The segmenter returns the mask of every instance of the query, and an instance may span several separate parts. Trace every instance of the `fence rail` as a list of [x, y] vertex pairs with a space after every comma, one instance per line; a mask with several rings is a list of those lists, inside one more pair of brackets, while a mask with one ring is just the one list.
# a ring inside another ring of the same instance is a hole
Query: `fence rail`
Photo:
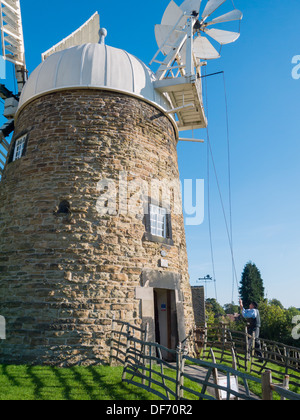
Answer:
[[[260, 379], [251, 376], [245, 373], [240, 372], [232, 368], [219, 364], [207, 362], [197, 359], [192, 358], [187, 355], [183, 355], [182, 360], [182, 371], [180, 374], [181, 377], [193, 382], [198, 385], [202, 386], [201, 392], [191, 391], [190, 387], [181, 386], [181, 392], [180, 399], [184, 399], [183, 391], [191, 392], [201, 399], [224, 400], [222, 399], [256, 400], [259, 398], [249, 391], [248, 381], [250, 381], [261, 384]], [[198, 376], [193, 376], [185, 371], [186, 364], [187, 362], [192, 363], [192, 366], [202, 369], [205, 373], [204, 379]], [[244, 392], [241, 392], [241, 388], [239, 385], [239, 379], [242, 383], [244, 388]], [[222, 376], [220, 376], [220, 372], [222, 372]]]
[[238, 368], [242, 368], [251, 373], [261, 375], [263, 371], [270, 368], [270, 362], [272, 365], [272, 373], [275, 380], [282, 381], [287, 374], [290, 378], [290, 384], [296, 386], [300, 387], [300, 349], [264, 339], [260, 339], [260, 348], [255, 347], [255, 339], [245, 332], [230, 331], [224, 324], [219, 326], [208, 326], [201, 328], [197, 328], [194, 333], [195, 354], [199, 357], [206, 359], [210, 359], [210, 349], [213, 348], [219, 363], [228, 363], [231, 359], [231, 352], [234, 351]]
[[[167, 374], [165, 370], [166, 368], [174, 372], [179, 372], [179, 358], [176, 356], [176, 366], [162, 359], [162, 352], [165, 352], [178, 355], [176, 351], [168, 349], [155, 343], [143, 342], [130, 336], [128, 342], [128, 346], [122, 380], [125, 382], [142, 388], [165, 400], [170, 400], [171, 396], [176, 400], [178, 391], [177, 387], [178, 383], [178, 379], [177, 374], [175, 378]], [[137, 345], [145, 349], [145, 353], [139, 352], [137, 349]], [[170, 382], [173, 386], [172, 388], [168, 382]], [[142, 381], [137, 381], [138, 378]]]
[[210, 327], [207, 326], [202, 328], [198, 328], [194, 330], [194, 335], [193, 340], [195, 347], [195, 353], [197, 357], [205, 359], [210, 357], [210, 350], [213, 348], [219, 363], [231, 362], [232, 351], [234, 351], [238, 367], [248, 370], [249, 354], [249, 340], [251, 337], [245, 332], [241, 332], [231, 331], [227, 329], [214, 326]]
[[289, 375], [290, 379], [290, 384], [296, 386], [300, 386], [300, 350], [296, 348], [290, 347], [283, 344], [263, 339], [261, 341], [261, 356], [259, 360], [254, 355], [251, 359], [250, 371], [254, 373], [261, 374], [268, 367], [271, 362], [272, 368], [273, 377], [277, 380], [281, 380], [285, 375]]
[[126, 355], [126, 351], [128, 346], [128, 338], [132, 336], [136, 336], [142, 341], [148, 341], [148, 324], [143, 328], [132, 325], [127, 322], [122, 321], [113, 319], [111, 328], [110, 349], [110, 355], [109, 364], [112, 365], [114, 361], [118, 363], [124, 364]]
[[[152, 343], [135, 337], [133, 333], [137, 333], [142, 337], [147, 337], [147, 328], [143, 330], [132, 326], [126, 323], [117, 323], [121, 327], [118, 331], [113, 329], [112, 359], [120, 362], [119, 351], [121, 346], [115, 347], [116, 343], [122, 343], [122, 352], [124, 367], [122, 379], [124, 383], [134, 385], [147, 391], [164, 400], [187, 400], [196, 398], [202, 400], [227, 400], [231, 399], [244, 400], [259, 400], [258, 396], [250, 392], [249, 383], [256, 383], [261, 391], [262, 399], [272, 399], [275, 392], [283, 399], [300, 400], [300, 395], [288, 391], [289, 376], [285, 377], [283, 384], [273, 384], [272, 373], [264, 373], [260, 379], [227, 366], [198, 359], [188, 355], [185, 347], [179, 346], [177, 350], [171, 350], [156, 343]], [[171, 355], [177, 362], [170, 362], [161, 356]], [[215, 358], [212, 349], [210, 354]], [[115, 337], [119, 335], [120, 341]], [[123, 347], [126, 342], [126, 349]]]

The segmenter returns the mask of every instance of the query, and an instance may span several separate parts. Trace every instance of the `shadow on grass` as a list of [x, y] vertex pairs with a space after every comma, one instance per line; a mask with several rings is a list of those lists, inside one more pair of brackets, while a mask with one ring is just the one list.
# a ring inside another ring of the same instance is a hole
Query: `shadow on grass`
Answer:
[[44, 386], [44, 382], [43, 382], [41, 377], [36, 373], [35, 372], [35, 368], [31, 366], [27, 368], [28, 377], [31, 379], [32, 385], [34, 387], [33, 392], [34, 397], [35, 395], [35, 399], [40, 400], [42, 399], [42, 396], [41, 391]]
[[114, 401], [129, 400], [147, 400], [152, 397], [146, 392], [122, 383], [122, 368], [118, 367], [99, 366], [62, 368], [54, 367], [0, 365], [0, 400], [110, 400]]
[[108, 383], [106, 375], [101, 374], [98, 368], [94, 367], [89, 367], [88, 369], [92, 376], [95, 383], [99, 384], [101, 387], [105, 387], [108, 394], [109, 398], [116, 401], [120, 401], [124, 399], [124, 394], [126, 394], [128, 399], [132, 400], [136, 400], [149, 399], [149, 394], [143, 391], [139, 391], [135, 388], [129, 386], [122, 383], [121, 374], [119, 382], [113, 383]]
[[13, 376], [13, 374], [9, 372], [9, 366], [5, 365], [2, 365], [1, 368], [0, 375], [2, 375], [7, 378], [10, 383], [14, 386], [16, 387], [21, 386], [21, 384], [19, 380]]

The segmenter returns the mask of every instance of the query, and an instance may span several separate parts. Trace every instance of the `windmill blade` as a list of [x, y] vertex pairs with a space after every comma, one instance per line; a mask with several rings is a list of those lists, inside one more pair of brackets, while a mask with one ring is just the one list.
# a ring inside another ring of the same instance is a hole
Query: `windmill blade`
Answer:
[[170, 26], [173, 28], [177, 23], [178, 28], [179, 27], [184, 27], [186, 23], [187, 19], [184, 15], [184, 13], [182, 9], [172, 0], [169, 4], [163, 16], [162, 20], [161, 25]]
[[173, 30], [174, 26], [164, 25], [155, 25], [155, 35], [158, 46], [161, 50], [164, 55], [170, 54], [169, 53], [180, 37], [182, 37], [182, 33], [181, 31]]
[[215, 29], [204, 29], [204, 32], [209, 36], [222, 45], [224, 45], [235, 42], [240, 36], [240, 33], [233, 32]]
[[182, 10], [182, 11], [186, 12], [188, 16], [192, 15], [193, 12], [196, 12], [199, 16], [201, 4], [201, 0], [185, 0], [180, 7]]
[[208, 0], [207, 4], [204, 10], [202, 15], [202, 19], [205, 20], [225, 2], [227, 0]]
[[243, 14], [241, 11], [237, 10], [234, 10], [230, 12], [212, 20], [212, 21], [205, 24], [208, 26], [226, 22], [242, 20], [243, 18]]
[[207, 38], [200, 36], [199, 35], [194, 42], [194, 52], [195, 56], [199, 59], [204, 60], [216, 59], [220, 57], [219, 53], [213, 46]]

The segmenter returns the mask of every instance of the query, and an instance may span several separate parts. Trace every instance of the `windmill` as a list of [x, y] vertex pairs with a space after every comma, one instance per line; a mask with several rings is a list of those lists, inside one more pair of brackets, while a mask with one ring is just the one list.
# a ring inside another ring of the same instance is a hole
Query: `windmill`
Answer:
[[[7, 320], [7, 339], [1, 348], [0, 363], [49, 363], [64, 366], [82, 363], [89, 364], [108, 362], [111, 353], [108, 344], [111, 330], [106, 327], [114, 315], [116, 321], [124, 319], [137, 326], [149, 324], [149, 341], [156, 341], [175, 350], [178, 342], [183, 341], [193, 327], [193, 318], [184, 223], [184, 218], [178, 216], [178, 205], [181, 201], [177, 149], [178, 134], [177, 121], [171, 114], [177, 114], [180, 130], [207, 125], [202, 102], [201, 79], [202, 59], [208, 55], [194, 48], [198, 37], [207, 36], [206, 15], [199, 19], [200, 1], [185, 1], [179, 8], [173, 0], [164, 17], [162, 26], [156, 28], [159, 48], [164, 56], [155, 75], [142, 61], [122, 49], [104, 45], [105, 30], [100, 31], [100, 22], [97, 14], [76, 31], [43, 54], [43, 61], [32, 73], [22, 89], [21, 74], [18, 94], [12, 96], [18, 104], [17, 114], [11, 109], [11, 117], [15, 119], [14, 135], [0, 185], [0, 219], [4, 234], [0, 234], [0, 249], [7, 250], [0, 271], [0, 305]], [[21, 21], [20, 14], [10, 15], [10, 23], [3, 23], [2, 38], [5, 58], [26, 71], [20, 34]], [[169, 251], [164, 262], [153, 255], [153, 247]], [[13, 332], [17, 307], [22, 326]], [[134, 204], [127, 193], [132, 180], [135, 191]], [[20, 2], [5, 0], [2, 4], [13, 6]], [[216, 7], [216, 1], [209, 0], [208, 5]], [[71, 310], [85, 306], [85, 311]], [[76, 235], [70, 225], [76, 224]], [[91, 318], [100, 321], [90, 325]], [[106, 191], [108, 184], [113, 184], [113, 188]], [[34, 332], [28, 340], [28, 330]], [[172, 27], [166, 32], [164, 25]], [[109, 205], [115, 199], [116, 206]], [[96, 298], [91, 305], [91, 296]]]
[[[241, 12], [235, 9], [209, 21], [210, 18], [227, 0], [208, 0], [201, 14], [202, 0], [186, 0], [179, 6], [172, 0], [164, 13], [161, 24], [155, 26], [156, 39], [159, 49], [150, 64], [158, 63], [159, 67], [156, 73], [157, 81], [154, 88], [168, 95], [173, 107], [170, 113], [177, 114], [179, 132], [207, 127], [207, 122], [202, 101], [201, 66], [208, 64], [203, 60], [208, 60], [220, 58], [220, 53], [211, 42], [215, 41], [222, 46], [236, 41], [240, 37], [240, 32], [233, 32], [214, 28], [215, 25], [236, 21], [240, 22], [243, 16]], [[165, 57], [163, 61], [156, 59], [161, 52]]]
[[[201, 67], [207, 64], [206, 60], [216, 59], [220, 57], [220, 53], [211, 42], [217, 42], [222, 46], [236, 41], [239, 37], [240, 32], [232, 32], [214, 28], [214, 26], [234, 21], [241, 21], [243, 16], [241, 12], [235, 9], [212, 20], [208, 20], [227, 0], [207, 0], [201, 14], [203, 0], [186, 0], [179, 6], [172, 0], [164, 13], [161, 24], [155, 26], [155, 35], [159, 49], [150, 64], [158, 63], [159, 67], [156, 73], [155, 89], [169, 99], [172, 109], [168, 111], [170, 115], [177, 115], [177, 123], [179, 131], [193, 130], [199, 128], [205, 128], [207, 124], [202, 98]], [[0, 129], [0, 178], [5, 164], [9, 147], [9, 142], [8, 138], [14, 129], [14, 118], [23, 87], [27, 80], [28, 74], [25, 61], [25, 53], [21, 13], [20, 0], [6, 0], [0, 2], [0, 23], [3, 58], [15, 66], [15, 74], [19, 91], [15, 94], [4, 85], [0, 84], [0, 98], [5, 101], [4, 115], [8, 120]], [[100, 22], [99, 15], [97, 11], [90, 19], [77, 30], [41, 55], [43, 60], [58, 51], [85, 43], [101, 43], [106, 35], [106, 30], [100, 30]], [[157, 58], [160, 53], [165, 57], [161, 62]], [[197, 141], [182, 138], [179, 140]]]
[[[4, 60], [14, 64], [15, 68], [15, 75], [19, 91], [15, 94], [11, 91], [3, 84], [0, 85], [0, 98], [5, 101], [4, 110], [4, 117], [8, 120], [0, 129], [0, 179], [6, 161], [9, 148], [9, 142], [8, 138], [14, 130], [14, 119], [22, 90], [28, 78], [28, 72], [26, 68], [24, 42], [20, 4], [20, 0], [6, 0], [0, 2], [0, 25], [1, 31], [2, 53]], [[52, 54], [70, 47], [87, 43], [98, 43], [100, 38], [105, 36], [105, 30], [100, 31], [100, 18], [97, 12], [77, 30], [41, 55], [43, 61]]]

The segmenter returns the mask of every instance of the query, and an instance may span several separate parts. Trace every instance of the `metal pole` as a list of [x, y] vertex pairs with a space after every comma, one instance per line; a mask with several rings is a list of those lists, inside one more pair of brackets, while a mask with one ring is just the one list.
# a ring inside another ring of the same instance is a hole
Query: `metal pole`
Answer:
[[193, 52], [193, 36], [194, 18], [192, 17], [188, 20], [187, 29], [187, 38], [186, 49], [187, 47], [186, 54], [186, 77], [190, 77], [194, 75], [194, 71]]

